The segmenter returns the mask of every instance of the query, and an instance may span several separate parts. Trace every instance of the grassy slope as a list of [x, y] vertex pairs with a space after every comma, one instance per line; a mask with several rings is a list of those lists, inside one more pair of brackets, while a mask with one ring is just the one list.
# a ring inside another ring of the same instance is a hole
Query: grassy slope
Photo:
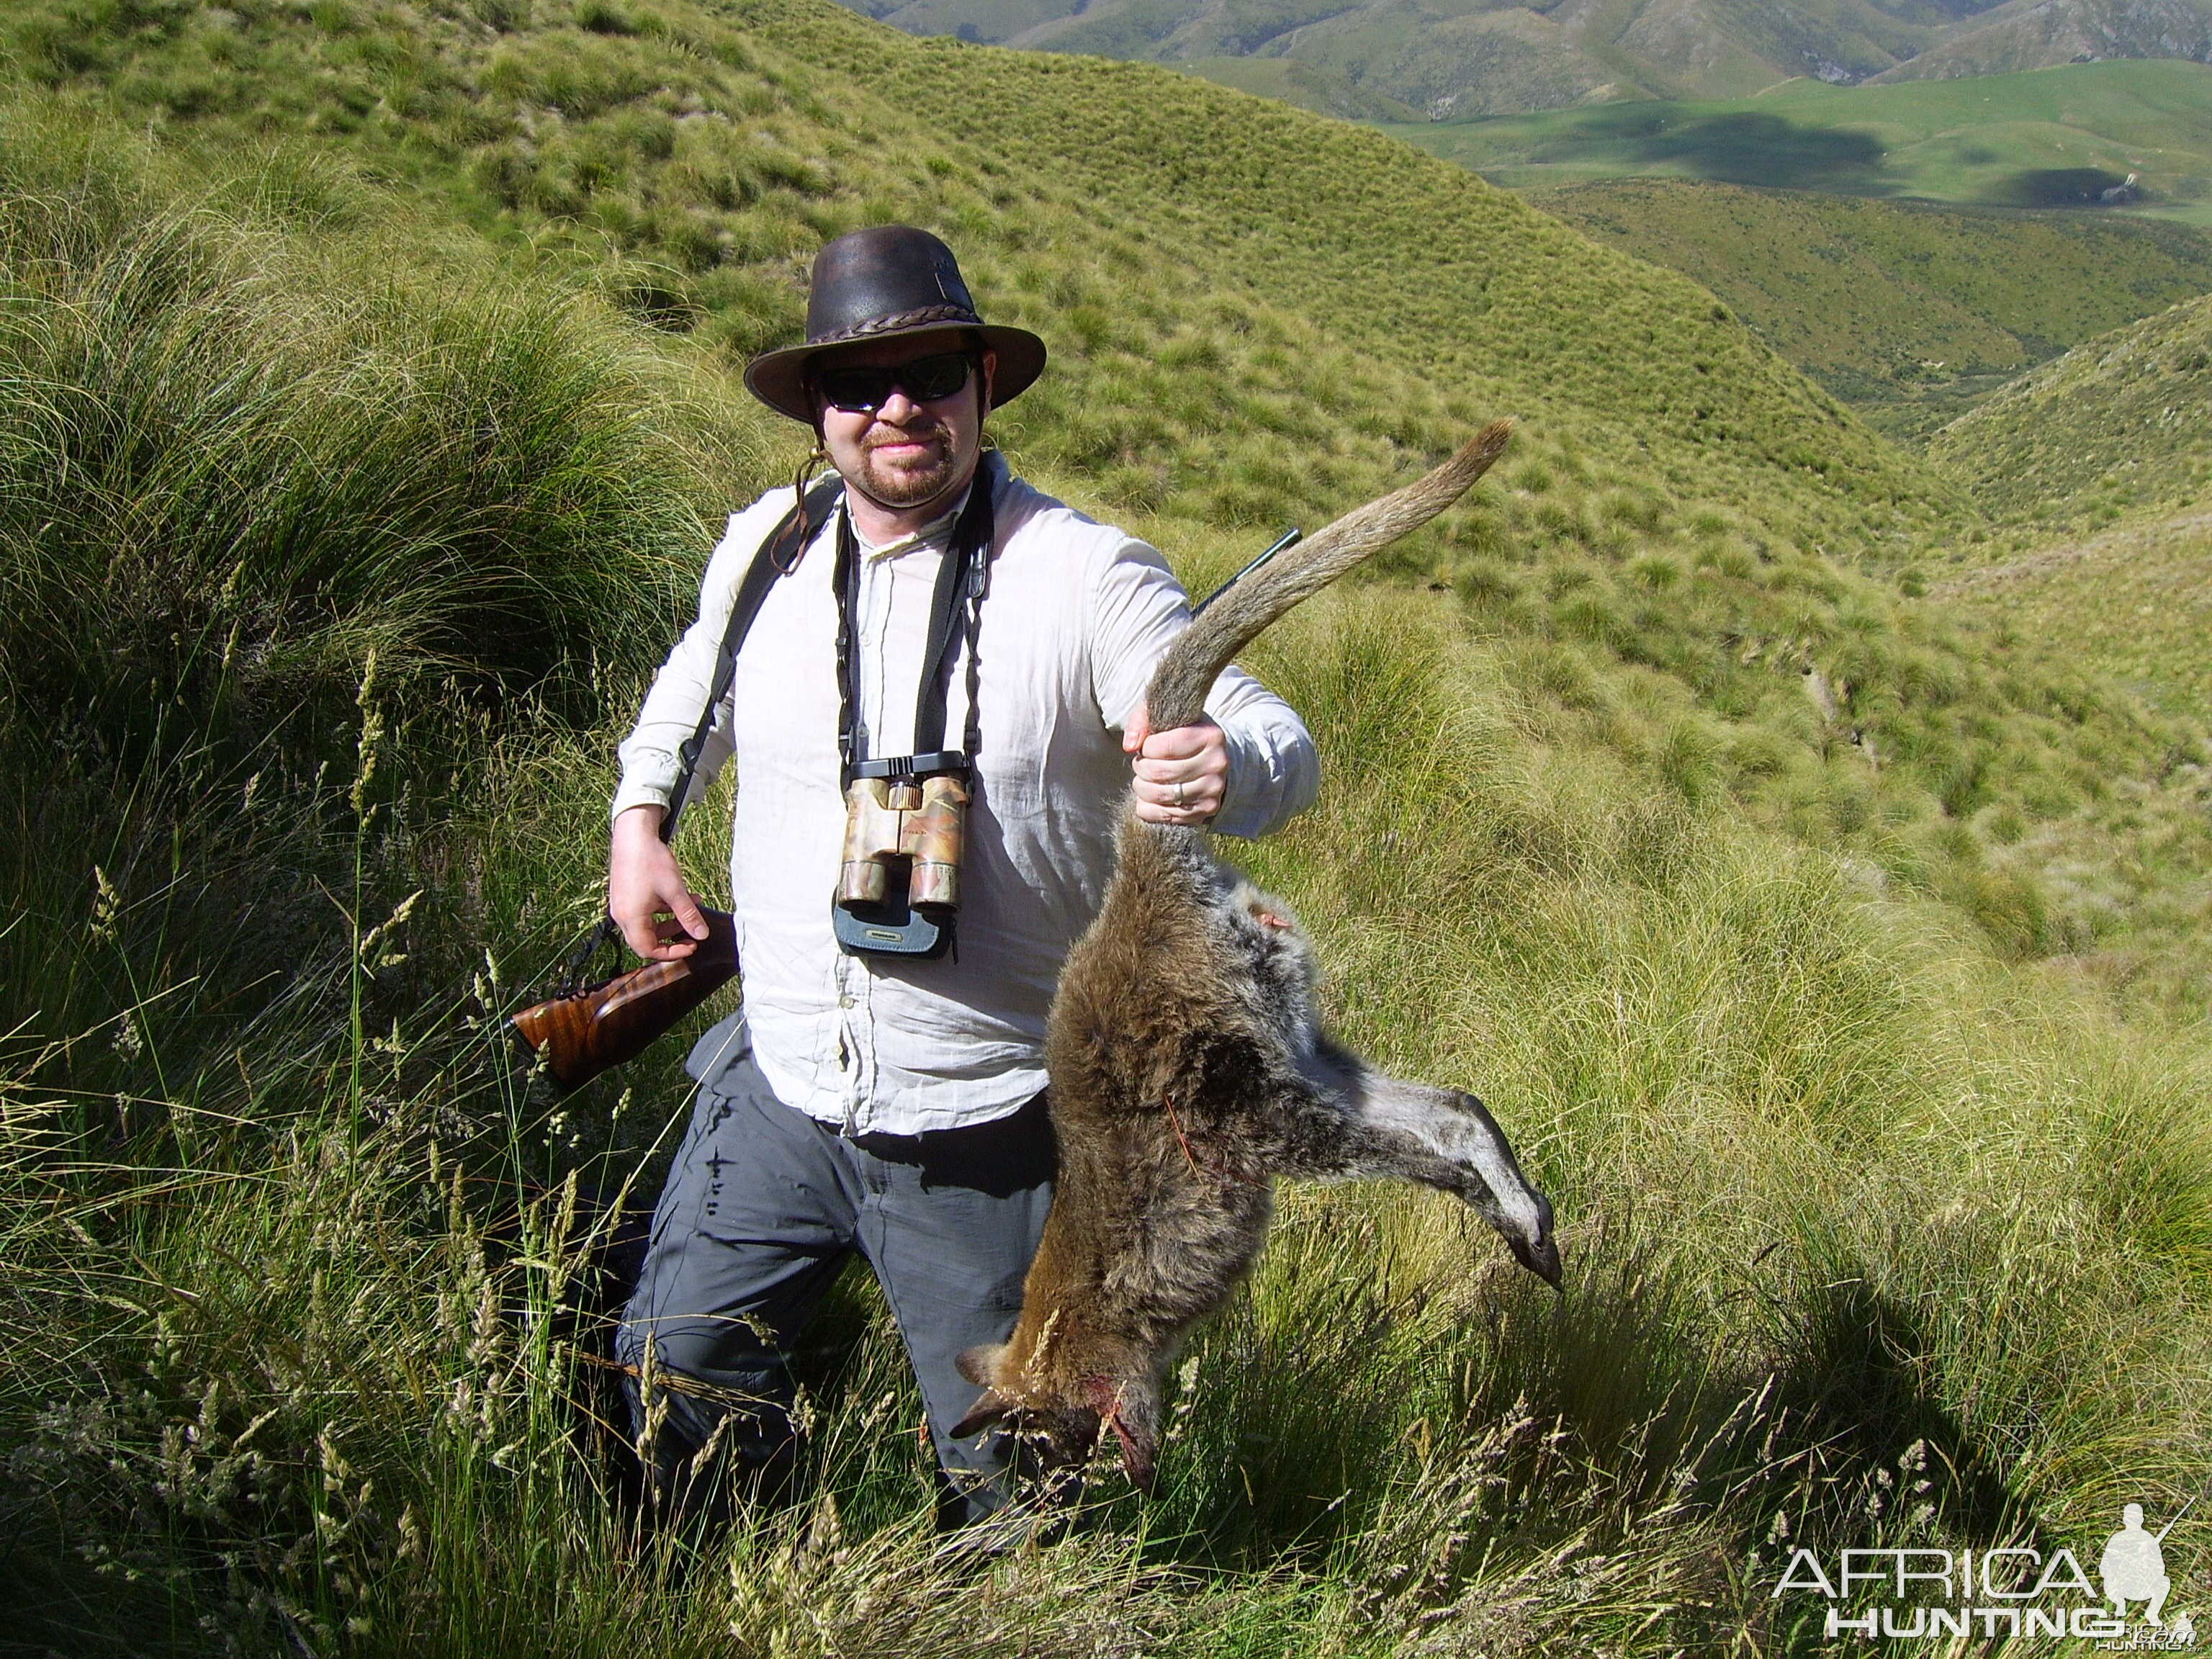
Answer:
[[1419, 119], [1418, 112], [1394, 98], [1367, 90], [1346, 77], [1293, 59], [1279, 58], [1226, 57], [1191, 60], [1177, 66], [1217, 83], [1342, 119], [1364, 121]]
[[2139, 175], [2150, 195], [2142, 210], [2202, 223], [2210, 214], [2202, 184], [2212, 167], [2212, 66], [2168, 61], [2074, 64], [2021, 75], [1843, 88], [1802, 79], [1735, 102], [1625, 104], [1480, 122], [1390, 126], [1398, 136], [1517, 188], [1639, 173], [1710, 178], [1740, 184], [1875, 196], [1905, 195], [1966, 204], [2045, 205], [2071, 170]]
[[[1986, 678], [1966, 645], [1830, 564], [1820, 548], [1872, 552], [1960, 521], [1941, 481], [1851, 422], [1690, 283], [1592, 246], [1512, 198], [1378, 137], [1140, 65], [1030, 56], [902, 37], [828, 6], [763, 3], [732, 12], [591, 13], [589, 31], [548, 17], [509, 34], [357, 17], [338, 31], [270, 15], [210, 40], [197, 29], [165, 46], [142, 81], [119, 59], [106, 76], [135, 110], [189, 92], [198, 132], [308, 119], [380, 165], [439, 184], [502, 227], [574, 226], [675, 266], [642, 286], [659, 315], [700, 312], [702, 336], [744, 348], [795, 327], [799, 258], [817, 237], [874, 217], [914, 216], [952, 235], [995, 305], [1060, 346], [1060, 368], [997, 425], [1019, 461], [1181, 552], [1363, 496], [1500, 408], [1524, 417], [1522, 442], [1498, 485], [1400, 556], [1567, 648], [1668, 676], [1719, 721], [1695, 739], [1608, 714], [1613, 741], [1642, 754], [1656, 741], [1686, 743], [1691, 766], [1810, 834], [1867, 840], [1899, 874], [1965, 894], [2012, 948], [2038, 952], [2087, 936], [2016, 888], [1977, 888], [1945, 820], [2014, 801], [2036, 818], [2076, 809], [2086, 780], [2121, 756], [2154, 763], [2170, 744], [2115, 706], [2089, 728], [2077, 694]], [[1835, 719], [1893, 762], [1877, 775], [1850, 775], [1792, 676], [1816, 667], [1843, 690]], [[951, 77], [978, 94], [927, 135], [905, 116]], [[320, 76], [350, 97], [296, 94]]]
[[[1985, 617], [2005, 649], [2057, 658], [2111, 675], [2154, 704], [2192, 721], [2212, 720], [2212, 669], [2204, 647], [2212, 629], [2212, 490], [2205, 490], [2194, 508], [2169, 518], [2142, 518], [2092, 536], [2078, 535], [1999, 562], [1968, 568], [1947, 577], [1931, 591], [1960, 614]], [[2141, 985], [2180, 1000], [2212, 934], [2212, 770], [2191, 764], [2157, 780], [2121, 784], [2104, 811], [2040, 823], [2008, 823], [1996, 826], [2014, 844], [1995, 860], [2000, 866], [2035, 869], [2075, 908], [2131, 915], [2128, 942], [2118, 944], [2113, 967]]]
[[[57, 434], [12, 408], [10, 458], [73, 457], [79, 484], [36, 505], [65, 553], [120, 507], [150, 538], [116, 568], [209, 607], [202, 636], [234, 642], [154, 721], [168, 665], [131, 651], [93, 654], [96, 720], [44, 696], [8, 702], [7, 764], [49, 787], [11, 792], [10, 914], [46, 956], [9, 994], [40, 1013], [0, 1060], [0, 1300], [14, 1339], [0, 1367], [11, 1640], [86, 1654], [611, 1655], [763, 1653], [1314, 1655], [1330, 1659], [1462, 1648], [1813, 1651], [1818, 1610], [1764, 1593], [1791, 1542], [2095, 1541], [2126, 1498], [2167, 1512], [2206, 1473], [2200, 1376], [2212, 1339], [2187, 1284], [2212, 1250], [2195, 1048], [2007, 974], [1946, 906], [1743, 820], [1716, 791], [1712, 738], [1684, 690], [1515, 618], [1510, 595], [1359, 588], [1294, 619], [1255, 659], [1312, 718], [1335, 783], [1317, 813], [1251, 856], [1320, 933], [1346, 1034], [1395, 1066], [1480, 1082], [1568, 1216], [1574, 1295], [1553, 1303], [1440, 1201], [1293, 1192], [1255, 1283], [1182, 1370], [1161, 1497], [1144, 1506], [1102, 1474], [1098, 1529], [988, 1574], [931, 1556], [912, 1392], [881, 1305], [850, 1288], [800, 1361], [818, 1410], [809, 1506], [759, 1513], [688, 1573], [627, 1539], [568, 1402], [610, 1403], [550, 1315], [588, 1244], [560, 1182], [620, 1180], [681, 1091], [675, 1045], [557, 1114], [517, 1097], [457, 1029], [457, 1014], [502, 1006], [590, 890], [611, 728], [569, 725], [520, 696], [447, 691], [399, 626], [368, 684], [343, 650], [301, 656], [322, 618], [260, 602], [302, 537], [341, 548], [403, 509], [383, 564], [416, 601], [488, 597], [438, 576], [449, 538], [488, 519], [536, 540], [543, 509], [610, 562], [535, 601], [577, 623], [621, 621], [638, 588], [678, 599], [686, 517], [763, 471], [761, 457], [716, 446], [743, 396], [702, 354], [649, 336], [552, 270], [504, 271], [327, 173], [247, 179], [214, 199], [81, 191], [82, 150], [10, 128], [9, 293], [66, 301], [36, 339], [7, 337], [10, 375], [74, 420]], [[202, 512], [200, 457], [249, 410], [290, 465], [287, 428], [362, 458], [337, 508], [318, 489], [255, 504], [269, 533], [216, 593], [173, 582], [235, 532]], [[140, 596], [79, 580], [46, 590], [63, 623], [136, 615]], [[1637, 582], [1692, 616], [1720, 578], [1644, 560]], [[650, 647], [620, 631], [603, 640], [616, 727]], [[273, 735], [258, 715], [285, 659], [315, 719]], [[1817, 571], [1799, 565], [1776, 599], [1799, 623], [1818, 615]], [[123, 736], [157, 764], [116, 774], [88, 740]], [[1866, 763], [1841, 741], [1822, 798], [1841, 804]], [[378, 431], [412, 413], [416, 442], [380, 452]], [[1601, 574], [1565, 586], [1586, 623]], [[10, 607], [11, 647], [51, 635]], [[476, 465], [460, 489], [423, 452]]]
[[[764, 4], [741, 30], [711, 12], [589, 10], [581, 29], [553, 15], [507, 31], [403, 12], [163, 14], [133, 33], [101, 38], [58, 11], [14, 14], [33, 73], [207, 141], [293, 127], [423, 188], [499, 234], [623, 255], [597, 280], [622, 303], [714, 346], [745, 349], [794, 328], [804, 252], [823, 234], [894, 214], [938, 224], [961, 244], [994, 307], [1054, 339], [1059, 368], [998, 425], [1021, 463], [1181, 551], [1214, 549], [1368, 493], [1500, 407], [1525, 418], [1516, 454], [1497, 483], [1401, 556], [1523, 629], [1674, 681], [1716, 720], [1692, 767], [1808, 833], [1868, 840], [1909, 879], [1957, 884], [1966, 869], [1945, 819], [2008, 800], [2038, 816], [2072, 810], [2100, 767], [2163, 754], [2168, 740], [2072, 692], [1985, 679], [1970, 649], [1823, 556], [1959, 521], [1935, 476], [1868, 435], [1688, 283], [1592, 246], [1512, 198], [1377, 137], [1139, 66], [1036, 58], [905, 39], [828, 7]], [[955, 72], [983, 92], [975, 148], [929, 139], [898, 112]], [[1836, 771], [1831, 734], [1797, 693], [1795, 672], [1817, 670], [1842, 690], [1833, 718], [1893, 762], [1877, 775]], [[1975, 900], [2014, 947], [2038, 951], [2075, 935], [2014, 892]], [[731, 416], [749, 442], [789, 442], [764, 416]], [[1655, 738], [1642, 720], [1613, 720], [1613, 740], [1642, 753]]]
[[[2159, 754], [2163, 742], [2120, 725], [2081, 731], [2041, 688], [1978, 685], [1963, 650], [1806, 550], [1943, 523], [1944, 493], [1928, 473], [1870, 440], [1687, 283], [1605, 253], [1507, 197], [1375, 137], [1135, 66], [1033, 58], [901, 38], [830, 9], [775, 6], [742, 33], [698, 13], [608, 16], [501, 33], [394, 13], [168, 24], [125, 43], [71, 33], [43, 51], [46, 76], [82, 86], [94, 69], [126, 110], [193, 111], [183, 130], [208, 137], [299, 123], [398, 176], [416, 179], [493, 227], [632, 252], [605, 284], [627, 304], [740, 349], [793, 326], [799, 260], [819, 235], [893, 212], [939, 223], [963, 244], [987, 293], [1055, 340], [1060, 369], [1000, 424], [1019, 459], [1177, 549], [1211, 544], [1370, 492], [1480, 416], [1506, 406], [1527, 417], [1519, 450], [1498, 485], [1405, 557], [1544, 634], [1680, 678], [1717, 714], [1719, 775], [1780, 817], [1890, 841], [1884, 860], [1923, 878], [1953, 867], [1942, 814], [2024, 797], [2036, 813], [2069, 810], [2089, 756]], [[901, 97], [920, 98], [953, 59], [988, 99], [998, 153], [902, 144]], [[1836, 778], [1785, 668], [1821, 666], [1845, 690], [1837, 714], [1901, 763], [1880, 777]], [[2000, 902], [1998, 930], [2039, 950], [2065, 934]], [[1997, 764], [1977, 704], [1996, 696], [2014, 752]], [[1654, 604], [1649, 595], [1689, 571], [1696, 605]], [[773, 444], [766, 419], [738, 413], [738, 430]]]
[[1919, 433], [1958, 416], [1967, 404], [2028, 366], [2149, 312], [2212, 289], [2212, 236], [2176, 226], [2109, 217], [1951, 212], [1929, 206], [1761, 191], [1705, 181], [1644, 179], [1591, 183], [1537, 194], [1534, 202], [1601, 240], [1689, 275], [1720, 295], [1770, 344], [1890, 431]]
[[2130, 514], [2199, 507], [2212, 493], [2212, 428], [2204, 417], [2212, 393], [2212, 295], [2182, 304], [2081, 345], [2030, 374], [1933, 437], [1930, 455], [1975, 489], [1994, 514], [2014, 521], [2099, 526]]
[[[0, 1059], [9, 1478], [5, 1581], [89, 1651], [344, 1649], [372, 1654], [665, 1651], [1358, 1653], [1459, 1646], [1806, 1644], [1756, 1585], [1778, 1539], [2090, 1538], [2125, 1497], [2172, 1502], [2203, 1480], [2204, 1326], [2187, 1279], [2210, 1250], [2192, 1038], [2130, 1029], [1997, 964], [2096, 940], [1984, 846], [1984, 823], [2054, 823], [2176, 754], [2188, 735], [2067, 674], [1984, 662], [1974, 636], [1816, 550], [1912, 523], [1889, 495], [1927, 488], [1679, 281], [1632, 266], [1433, 164], [1150, 72], [915, 46], [811, 7], [612, 13], [598, 4], [507, 29], [388, 9], [75, 15], [19, 9], [65, 89], [208, 145], [277, 146], [276, 169], [199, 193], [67, 104], [6, 134], [6, 789], [10, 1006], [39, 1011]], [[462, 983], [492, 1006], [592, 902], [607, 751], [720, 507], [775, 477], [793, 451], [731, 385], [728, 354], [793, 321], [793, 273], [820, 236], [890, 210], [944, 225], [989, 294], [1068, 347], [1008, 435], [1024, 461], [1160, 536], [1196, 574], [1223, 571], [1281, 513], [1352, 497], [1507, 397], [1536, 416], [1502, 480], [1407, 562], [1445, 590], [1370, 584], [1297, 619], [1255, 659], [1314, 720], [1334, 778], [1320, 812], [1253, 856], [1321, 933], [1348, 1036], [1407, 1069], [1480, 1080], [1572, 1219], [1577, 1294], [1563, 1306], [1465, 1267], [1479, 1240], [1440, 1205], [1297, 1194], [1252, 1296], [1200, 1346], [1150, 1528], [1122, 1496], [1106, 1531], [965, 1588], [927, 1555], [908, 1389], [879, 1308], [841, 1302], [815, 1465], [840, 1509], [765, 1516], [680, 1585], [625, 1558], [559, 1408], [584, 1380], [541, 1319], [575, 1246], [558, 1202], [514, 1217], [518, 1176], [620, 1176], [682, 1092], [670, 1051], [552, 1116], [510, 1095], [453, 1036]], [[903, 116], [957, 68], [982, 85], [971, 147]], [[1769, 453], [1777, 435], [1838, 447], [1836, 463]], [[1439, 215], [1460, 255], [1419, 282]], [[1703, 423], [1661, 406], [1697, 383]], [[397, 182], [357, 186], [335, 154]]]
[[2212, 662], [2203, 646], [2212, 635], [2212, 489], [2205, 490], [2196, 509], [2172, 519], [2137, 522], [1995, 565], [1971, 569], [1946, 579], [1938, 590], [1944, 597], [1990, 611], [2021, 637], [2059, 640], [2130, 684], [2147, 699], [2197, 720], [2212, 720]]
[[[833, 9], [766, 3], [720, 13], [672, 5], [586, 32], [547, 25], [509, 34], [396, 11], [325, 12], [326, 27], [270, 12], [173, 13], [135, 37], [88, 36], [64, 8], [11, 13], [33, 74], [66, 84], [98, 76], [103, 100], [211, 136], [307, 127], [447, 192], [465, 210], [521, 228], [551, 221], [674, 268], [641, 296], [666, 313], [703, 312], [709, 332], [742, 350], [796, 328], [803, 252], [838, 228], [896, 214], [939, 226], [969, 252], [1003, 311], [1054, 339], [1064, 372], [1012, 413], [1005, 434], [1034, 464], [1104, 469], [1109, 501], [1256, 521], [1297, 516], [1384, 475], [1405, 447], [1434, 453], [1466, 422], [1505, 410], [1525, 418], [1524, 455], [1568, 447], [1681, 511], [1745, 509], [1778, 534], [1833, 536], [1929, 526], [1952, 506], [1933, 478], [1883, 447], [1683, 283], [1588, 245], [1510, 198], [1371, 136], [1145, 67], [977, 52], [949, 41], [910, 42]], [[1269, 488], [1243, 508], [1180, 495], [1181, 481], [1237, 449]], [[934, 88], [951, 78], [974, 94], [924, 124], [906, 111], [943, 105]], [[1297, 468], [1253, 453], [1294, 434], [1310, 447]], [[1201, 368], [1164, 400], [1160, 371]], [[1243, 413], [1263, 402], [1271, 433], [1253, 437]]]
[[[1934, 434], [1930, 453], [1976, 489], [1995, 516], [2013, 525], [2006, 543], [2032, 550], [1952, 574], [1936, 590], [1958, 615], [1986, 618], [2003, 649], [2108, 673], [2154, 704], [2195, 721], [2212, 714], [2204, 647], [2212, 571], [2205, 508], [2212, 501], [2212, 445], [2202, 415], [2212, 396], [2212, 296], [2187, 302], [2085, 344], [2019, 379], [1978, 410]], [[2045, 887], [2077, 914], [2130, 914], [2130, 941], [2118, 945], [2117, 971], [2183, 999], [2212, 932], [2212, 780], [2201, 767], [2182, 766], [2161, 778], [2122, 785], [2104, 809], [2029, 824], [2006, 820], [1990, 826], [2014, 847], [1996, 864], [2043, 871]]]
[[[1523, 456], [1550, 459], [1565, 501], [1598, 499], [1579, 458], [1604, 457], [1604, 482], [1649, 494], [1670, 514], [1742, 514], [1778, 536], [1903, 533], [1955, 521], [1955, 499], [1765, 351], [1690, 283], [1605, 253], [1506, 195], [1379, 138], [1144, 66], [1046, 59], [903, 39], [833, 9], [762, 3], [729, 15], [672, 8], [586, 33], [553, 23], [509, 35], [399, 14], [325, 13], [327, 29], [236, 10], [227, 25], [184, 13], [124, 46], [73, 32], [64, 11], [12, 13], [37, 71], [68, 82], [82, 54], [121, 106], [212, 135], [313, 127], [517, 230], [551, 221], [670, 266], [641, 293], [668, 315], [702, 311], [709, 332], [742, 350], [795, 330], [803, 252], [840, 227], [897, 214], [948, 230], [1011, 319], [1039, 326], [1059, 347], [1062, 371], [1001, 427], [1028, 465], [1091, 471], [1112, 507], [1246, 520], [1308, 513], [1388, 477], [1405, 452], [1438, 453], [1465, 424], [1504, 410], [1525, 418]], [[1525, 545], [1551, 534], [1509, 495], [1485, 536]], [[1265, 489], [1265, 503], [1231, 485], [1231, 474]], [[974, 97], [941, 100], [954, 81]]]

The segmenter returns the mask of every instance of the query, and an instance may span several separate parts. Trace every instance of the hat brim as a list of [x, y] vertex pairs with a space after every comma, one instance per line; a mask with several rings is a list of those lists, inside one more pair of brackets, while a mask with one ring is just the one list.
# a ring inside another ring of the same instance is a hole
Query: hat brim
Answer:
[[743, 376], [747, 388], [771, 410], [811, 426], [816, 417], [804, 383], [809, 361], [832, 354], [847, 346], [877, 345], [887, 341], [980, 336], [985, 347], [997, 355], [993, 386], [993, 408], [1002, 407], [1030, 386], [1041, 374], [1048, 356], [1044, 341], [1028, 331], [1012, 327], [953, 322], [924, 324], [908, 329], [888, 330], [854, 340], [802, 344], [763, 353], [749, 361]]

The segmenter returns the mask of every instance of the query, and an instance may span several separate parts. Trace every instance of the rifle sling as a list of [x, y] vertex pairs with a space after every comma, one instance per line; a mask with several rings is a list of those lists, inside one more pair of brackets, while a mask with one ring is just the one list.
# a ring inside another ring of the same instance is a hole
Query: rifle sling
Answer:
[[714, 676], [696, 728], [678, 750], [680, 767], [659, 831], [662, 842], [672, 842], [679, 815], [686, 805], [703, 746], [733, 681], [738, 654], [774, 582], [794, 570], [807, 548], [826, 523], [843, 489], [843, 480], [834, 474], [807, 492], [763, 542], [736, 591], [718, 655]]

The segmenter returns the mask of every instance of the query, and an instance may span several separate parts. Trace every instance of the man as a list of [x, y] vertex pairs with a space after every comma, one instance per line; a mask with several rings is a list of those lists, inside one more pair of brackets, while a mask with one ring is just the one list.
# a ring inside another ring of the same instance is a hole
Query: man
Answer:
[[[941, 1520], [976, 1520], [1004, 1503], [1005, 1437], [957, 1443], [948, 1433], [976, 1395], [953, 1365], [963, 1349], [1007, 1335], [1050, 1201], [1054, 1151], [1042, 1098], [1045, 1018], [1061, 959], [1095, 914], [1111, 874], [1114, 825], [1131, 780], [1141, 817], [1248, 836], [1270, 830], [1311, 801], [1318, 777], [1310, 737], [1287, 707], [1234, 670], [1218, 682], [1202, 725], [1151, 732], [1140, 702], [1152, 668], [1188, 617], [1182, 592], [1158, 553], [1014, 480], [981, 438], [986, 415], [1034, 383], [1046, 355], [1035, 334], [982, 323], [949, 248], [924, 231], [889, 225], [836, 239], [816, 259], [805, 343], [754, 358], [746, 383], [771, 409], [810, 424], [844, 486], [834, 515], [768, 594], [739, 653], [731, 691], [707, 736], [693, 792], [732, 752], [738, 766], [731, 881], [744, 1003], [693, 1050], [697, 1104], [656, 1210], [647, 1259], [618, 1339], [623, 1358], [676, 1376], [641, 1413], [658, 1490], [672, 1503], [719, 1458], [733, 1456], [756, 1485], [782, 1480], [794, 1454], [787, 1350], [853, 1250], [869, 1260], [908, 1346], [941, 1468]], [[956, 950], [934, 958], [841, 950], [830, 915], [847, 819], [842, 790], [850, 763], [911, 753], [933, 691], [945, 746], [973, 747]], [[733, 517], [703, 580], [700, 615], [658, 677], [623, 753], [610, 860], [610, 910], [634, 951], [661, 961], [689, 954], [707, 928], [659, 830], [685, 743], [702, 718], [737, 584], [796, 499], [781, 489]], [[937, 580], [948, 560], [988, 557], [988, 589], [963, 630], [943, 627]]]

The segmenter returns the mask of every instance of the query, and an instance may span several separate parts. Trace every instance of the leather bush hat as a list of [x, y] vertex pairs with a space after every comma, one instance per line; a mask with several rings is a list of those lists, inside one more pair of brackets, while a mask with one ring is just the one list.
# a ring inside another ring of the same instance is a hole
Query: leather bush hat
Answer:
[[987, 325], [981, 320], [950, 248], [936, 236], [912, 226], [888, 225], [856, 231], [832, 240], [820, 250], [813, 264], [804, 343], [758, 354], [745, 367], [744, 383], [765, 404], [787, 416], [812, 425], [815, 412], [805, 382], [809, 362], [841, 345], [942, 336], [949, 344], [963, 337], [976, 337], [998, 356], [992, 406], [1006, 404], [1036, 381], [1048, 356], [1042, 339], [1024, 329]]

